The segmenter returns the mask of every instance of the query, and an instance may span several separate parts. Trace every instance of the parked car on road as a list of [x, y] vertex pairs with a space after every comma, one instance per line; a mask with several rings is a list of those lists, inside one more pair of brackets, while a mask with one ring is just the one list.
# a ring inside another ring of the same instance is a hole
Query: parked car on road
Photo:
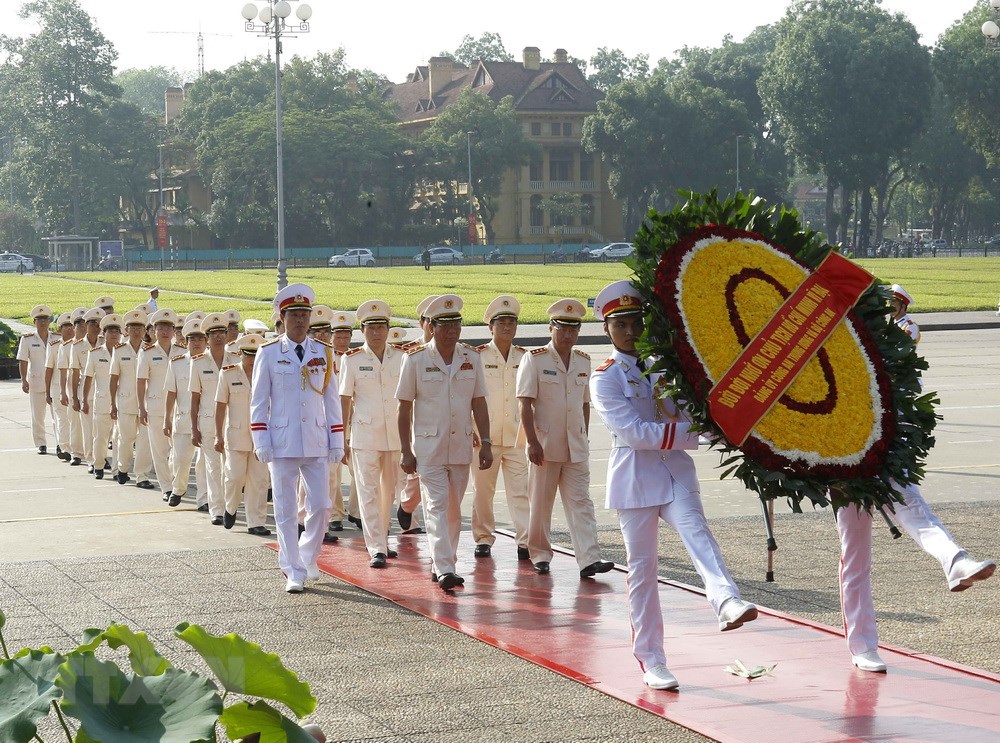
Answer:
[[52, 262], [48, 257], [24, 252], [23, 257], [30, 259], [34, 265], [34, 271], [37, 272], [45, 270], [50, 270], [52, 267]]
[[31, 258], [25, 256], [20, 254], [8, 252], [4, 252], [0, 254], [0, 272], [30, 272], [34, 270], [34, 263]]
[[[464, 254], [456, 249], [448, 247], [434, 247], [429, 249], [430, 251], [432, 264], [458, 264], [463, 262], [465, 257]], [[422, 251], [416, 254], [413, 259], [414, 264], [419, 265], [423, 264]]]
[[590, 259], [594, 261], [609, 261], [620, 260], [635, 255], [635, 248], [632, 243], [622, 242], [612, 243], [591, 251], [590, 255]]
[[328, 259], [328, 267], [355, 267], [359, 266], [368, 267], [374, 267], [376, 263], [375, 257], [370, 249], [350, 249], [346, 251], [347, 252], [335, 254]]
[[949, 243], [943, 239], [936, 239], [929, 242], [927, 247], [932, 250], [946, 249], [950, 247]]

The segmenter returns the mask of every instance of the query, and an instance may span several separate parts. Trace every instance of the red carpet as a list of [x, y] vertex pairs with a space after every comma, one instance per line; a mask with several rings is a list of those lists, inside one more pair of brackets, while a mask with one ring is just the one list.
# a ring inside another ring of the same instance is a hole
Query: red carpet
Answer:
[[[665, 617], [668, 666], [681, 683], [678, 692], [655, 691], [645, 687], [631, 651], [623, 569], [581, 582], [574, 557], [556, 553], [550, 576], [536, 576], [529, 562], [517, 562], [513, 540], [500, 535], [491, 559], [474, 559], [469, 534], [463, 534], [459, 571], [467, 582], [449, 596], [432, 583], [425, 536], [390, 537], [390, 545], [398, 541], [399, 556], [384, 570], [370, 569], [362, 540], [342, 540], [337, 546], [325, 547], [318, 564], [323, 571], [452, 628], [712, 738], [723, 741], [774, 742], [811, 741], [1000, 741], [1000, 676], [894, 646], [883, 647], [880, 653], [890, 668], [886, 675], [854, 670], [843, 637], [823, 625], [765, 609], [758, 620], [735, 631], [719, 633], [716, 617], [699, 589], [664, 581], [660, 592]], [[749, 682], [721, 670], [739, 657], [747, 666], [778, 664], [772, 675]]]

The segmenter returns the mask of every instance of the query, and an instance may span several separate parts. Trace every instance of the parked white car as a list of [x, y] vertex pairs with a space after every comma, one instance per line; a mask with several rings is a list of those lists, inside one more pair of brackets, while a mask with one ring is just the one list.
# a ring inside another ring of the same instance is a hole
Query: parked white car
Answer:
[[633, 244], [625, 242], [619, 242], [606, 245], [590, 252], [590, 261], [610, 261], [620, 260], [635, 255], [635, 248]]
[[368, 267], [374, 267], [376, 263], [375, 257], [370, 249], [351, 249], [343, 253], [335, 254], [328, 259], [328, 267], [355, 267], [359, 266]]
[[[451, 264], [458, 264], [463, 262], [465, 257], [462, 252], [450, 247], [434, 247], [430, 248], [431, 260], [432, 265]], [[414, 256], [413, 262], [418, 265], [422, 264], [422, 250]]]
[[32, 259], [19, 254], [8, 252], [0, 253], [0, 272], [30, 272], [34, 270], [34, 263]]

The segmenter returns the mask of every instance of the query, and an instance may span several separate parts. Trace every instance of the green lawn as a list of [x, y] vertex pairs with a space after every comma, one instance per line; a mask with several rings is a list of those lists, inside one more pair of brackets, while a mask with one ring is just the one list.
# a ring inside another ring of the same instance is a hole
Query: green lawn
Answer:
[[[545, 308], [561, 297], [573, 297], [585, 301], [607, 283], [631, 275], [628, 267], [620, 263], [605, 264], [522, 265], [434, 267], [429, 273], [420, 267], [357, 269], [304, 268], [289, 271], [289, 281], [307, 283], [315, 289], [318, 301], [339, 309], [353, 309], [366, 299], [381, 298], [391, 303], [395, 316], [414, 318], [414, 306], [429, 293], [455, 293], [464, 297], [466, 324], [480, 324], [485, 307], [497, 294], [510, 293], [522, 301], [522, 322], [546, 322]], [[160, 307], [170, 306], [182, 314], [197, 309], [208, 310], [237, 309], [245, 316], [269, 320], [275, 281], [274, 270], [222, 270], [218, 271], [167, 271], [18, 275], [0, 275], [0, 317], [25, 320], [32, 305], [45, 303], [60, 311], [79, 306], [91, 306], [95, 297], [106, 294], [114, 298], [119, 309], [128, 309], [148, 299], [148, 286], [161, 286]], [[901, 282], [914, 297], [917, 312], [996, 309], [1000, 287], [1000, 258], [869, 259], [859, 262], [886, 283]], [[197, 294], [215, 295], [222, 298], [201, 297]]]

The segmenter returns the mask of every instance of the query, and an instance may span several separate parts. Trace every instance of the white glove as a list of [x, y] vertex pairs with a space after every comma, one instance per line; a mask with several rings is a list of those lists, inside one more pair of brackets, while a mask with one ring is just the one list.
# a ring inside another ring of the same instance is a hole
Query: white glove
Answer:
[[341, 448], [329, 449], [329, 463], [334, 464], [340, 463], [343, 458], [345, 453], [344, 449]]
[[255, 450], [255, 455], [260, 462], [267, 464], [274, 460], [274, 453], [272, 448], [259, 448]]

